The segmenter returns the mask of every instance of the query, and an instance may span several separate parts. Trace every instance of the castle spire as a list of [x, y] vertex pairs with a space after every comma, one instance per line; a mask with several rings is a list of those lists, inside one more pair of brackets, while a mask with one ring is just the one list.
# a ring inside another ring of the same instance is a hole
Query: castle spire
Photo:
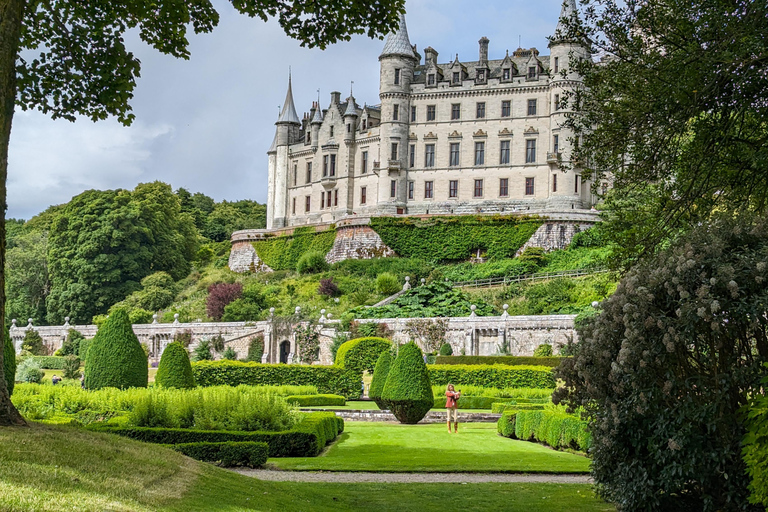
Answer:
[[578, 13], [575, 0], [563, 0], [561, 11], [557, 26], [551, 39], [550, 43], [564, 41], [568, 39], [567, 35], [573, 28], [571, 25], [578, 20]]
[[401, 14], [398, 29], [394, 32], [389, 33], [380, 57], [380, 59], [387, 56], [403, 56], [415, 59], [417, 59], [409, 39], [405, 18], [405, 14]]
[[301, 124], [296, 111], [293, 98], [291, 75], [289, 71], [289, 79], [288, 88], [284, 105], [277, 123], [286, 123]]

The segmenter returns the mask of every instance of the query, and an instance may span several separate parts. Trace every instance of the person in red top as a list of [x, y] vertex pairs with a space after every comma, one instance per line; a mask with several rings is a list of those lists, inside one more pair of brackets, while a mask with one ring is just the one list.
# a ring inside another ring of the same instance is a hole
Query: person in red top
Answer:
[[448, 384], [446, 392], [447, 402], [446, 400], [447, 418], [447, 422], [448, 432], [451, 433], [451, 419], [453, 416], [454, 428], [454, 433], [458, 433], [458, 425], [457, 402], [461, 394], [460, 392], [456, 392], [452, 384]]

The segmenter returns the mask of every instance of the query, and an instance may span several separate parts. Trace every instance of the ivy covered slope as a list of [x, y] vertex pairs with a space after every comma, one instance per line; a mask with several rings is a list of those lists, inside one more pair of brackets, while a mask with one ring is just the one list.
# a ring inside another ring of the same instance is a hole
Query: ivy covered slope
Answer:
[[296, 270], [299, 259], [306, 253], [312, 251], [316, 251], [325, 255], [330, 251], [334, 243], [336, 232], [333, 227], [325, 231], [317, 232], [314, 227], [296, 227], [291, 235], [280, 236], [252, 243], [260, 259], [273, 270]]

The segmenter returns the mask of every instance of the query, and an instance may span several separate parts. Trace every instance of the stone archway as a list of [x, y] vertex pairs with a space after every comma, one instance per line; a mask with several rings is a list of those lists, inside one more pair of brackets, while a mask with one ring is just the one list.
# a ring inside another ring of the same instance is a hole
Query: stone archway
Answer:
[[287, 340], [280, 342], [279, 349], [279, 363], [287, 364], [290, 352], [290, 342]]

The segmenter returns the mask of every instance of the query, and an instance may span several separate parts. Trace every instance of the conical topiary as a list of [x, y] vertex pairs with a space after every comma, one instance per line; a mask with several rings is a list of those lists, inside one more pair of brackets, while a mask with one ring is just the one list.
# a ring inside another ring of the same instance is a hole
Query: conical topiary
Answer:
[[9, 396], [12, 394], [15, 385], [16, 363], [16, 356], [14, 346], [9, 334], [6, 332], [3, 350], [3, 365], [4, 374]]
[[186, 350], [180, 342], [172, 342], [164, 350], [160, 361], [155, 379], [155, 383], [161, 387], [182, 389], [193, 388], [196, 386], [189, 357]]
[[389, 350], [388, 350], [381, 353], [376, 363], [369, 391], [369, 396], [377, 404], [380, 409], [384, 409], [385, 405], [382, 400], [381, 397], [393, 359]]
[[114, 387], [122, 389], [133, 387], [146, 387], [148, 382], [148, 369], [147, 358], [132, 328], [128, 315], [124, 309], [116, 309], [99, 328], [89, 347], [85, 367], [85, 388], [90, 389], [98, 389], [106, 387]]
[[421, 350], [413, 341], [400, 347], [397, 358], [393, 362], [390, 368], [381, 398], [385, 405], [401, 423], [414, 424], [421, 420], [434, 405], [434, 397], [432, 392], [430, 380]]

